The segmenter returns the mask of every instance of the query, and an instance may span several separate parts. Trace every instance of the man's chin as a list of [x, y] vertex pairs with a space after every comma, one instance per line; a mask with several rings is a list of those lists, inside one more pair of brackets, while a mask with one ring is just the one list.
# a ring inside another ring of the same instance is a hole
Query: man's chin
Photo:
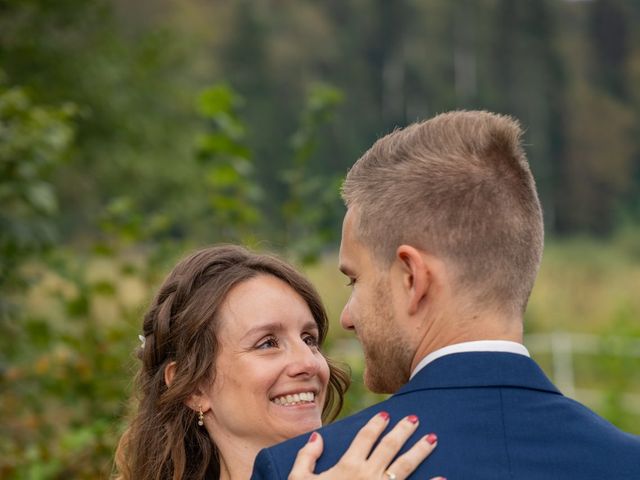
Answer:
[[[380, 375], [381, 371], [376, 369], [375, 367], [367, 367], [366, 365], [364, 372], [364, 383], [368, 390], [374, 393], [381, 394], [394, 394], [404, 383], [399, 383], [397, 378], [389, 378], [389, 375]], [[377, 372], [374, 374], [370, 373], [373, 371]]]

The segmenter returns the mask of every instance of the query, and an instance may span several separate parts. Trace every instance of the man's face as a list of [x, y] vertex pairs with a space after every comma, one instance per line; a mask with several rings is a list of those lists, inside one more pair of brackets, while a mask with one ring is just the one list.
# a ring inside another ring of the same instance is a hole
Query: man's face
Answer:
[[381, 267], [369, 249], [358, 240], [356, 232], [358, 222], [357, 211], [350, 207], [344, 219], [339, 259], [341, 271], [349, 278], [352, 289], [351, 295], [341, 314], [341, 324], [345, 329], [354, 330], [363, 346], [365, 361], [364, 382], [371, 391], [379, 393], [393, 393], [409, 380], [412, 351], [403, 331], [394, 304], [389, 272]]

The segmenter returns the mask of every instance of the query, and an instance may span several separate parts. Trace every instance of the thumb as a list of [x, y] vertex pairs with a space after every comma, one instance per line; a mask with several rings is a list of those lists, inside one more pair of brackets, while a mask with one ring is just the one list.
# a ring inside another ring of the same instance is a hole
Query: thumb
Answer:
[[295, 462], [288, 478], [290, 480], [300, 480], [312, 478], [317, 459], [319, 458], [323, 450], [323, 440], [321, 436], [318, 432], [313, 432], [310, 436], [308, 441], [303, 448], [300, 449], [296, 457]]

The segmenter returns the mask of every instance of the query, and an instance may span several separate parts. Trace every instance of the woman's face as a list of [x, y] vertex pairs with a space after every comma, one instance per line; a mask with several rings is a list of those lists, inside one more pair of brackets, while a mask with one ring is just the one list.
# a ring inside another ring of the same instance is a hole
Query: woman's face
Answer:
[[318, 347], [318, 327], [304, 299], [288, 285], [274, 276], [263, 274], [235, 286], [229, 293], [219, 312], [219, 326], [217, 334], [219, 349], [215, 364], [215, 378], [206, 395], [211, 410], [205, 415], [205, 423], [214, 441], [219, 444], [232, 440], [241, 440], [244, 445], [254, 444], [262, 448], [320, 427], [329, 376], [329, 367]]

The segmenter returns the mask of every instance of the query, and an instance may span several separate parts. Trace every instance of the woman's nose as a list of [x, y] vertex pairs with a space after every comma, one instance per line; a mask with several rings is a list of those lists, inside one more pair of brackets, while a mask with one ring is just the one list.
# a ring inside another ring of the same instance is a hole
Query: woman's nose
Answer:
[[300, 342], [298, 342], [292, 347], [290, 355], [289, 363], [287, 367], [287, 371], [290, 376], [313, 376], [317, 374], [321, 366], [322, 356], [315, 353], [314, 349], [301, 339]]

